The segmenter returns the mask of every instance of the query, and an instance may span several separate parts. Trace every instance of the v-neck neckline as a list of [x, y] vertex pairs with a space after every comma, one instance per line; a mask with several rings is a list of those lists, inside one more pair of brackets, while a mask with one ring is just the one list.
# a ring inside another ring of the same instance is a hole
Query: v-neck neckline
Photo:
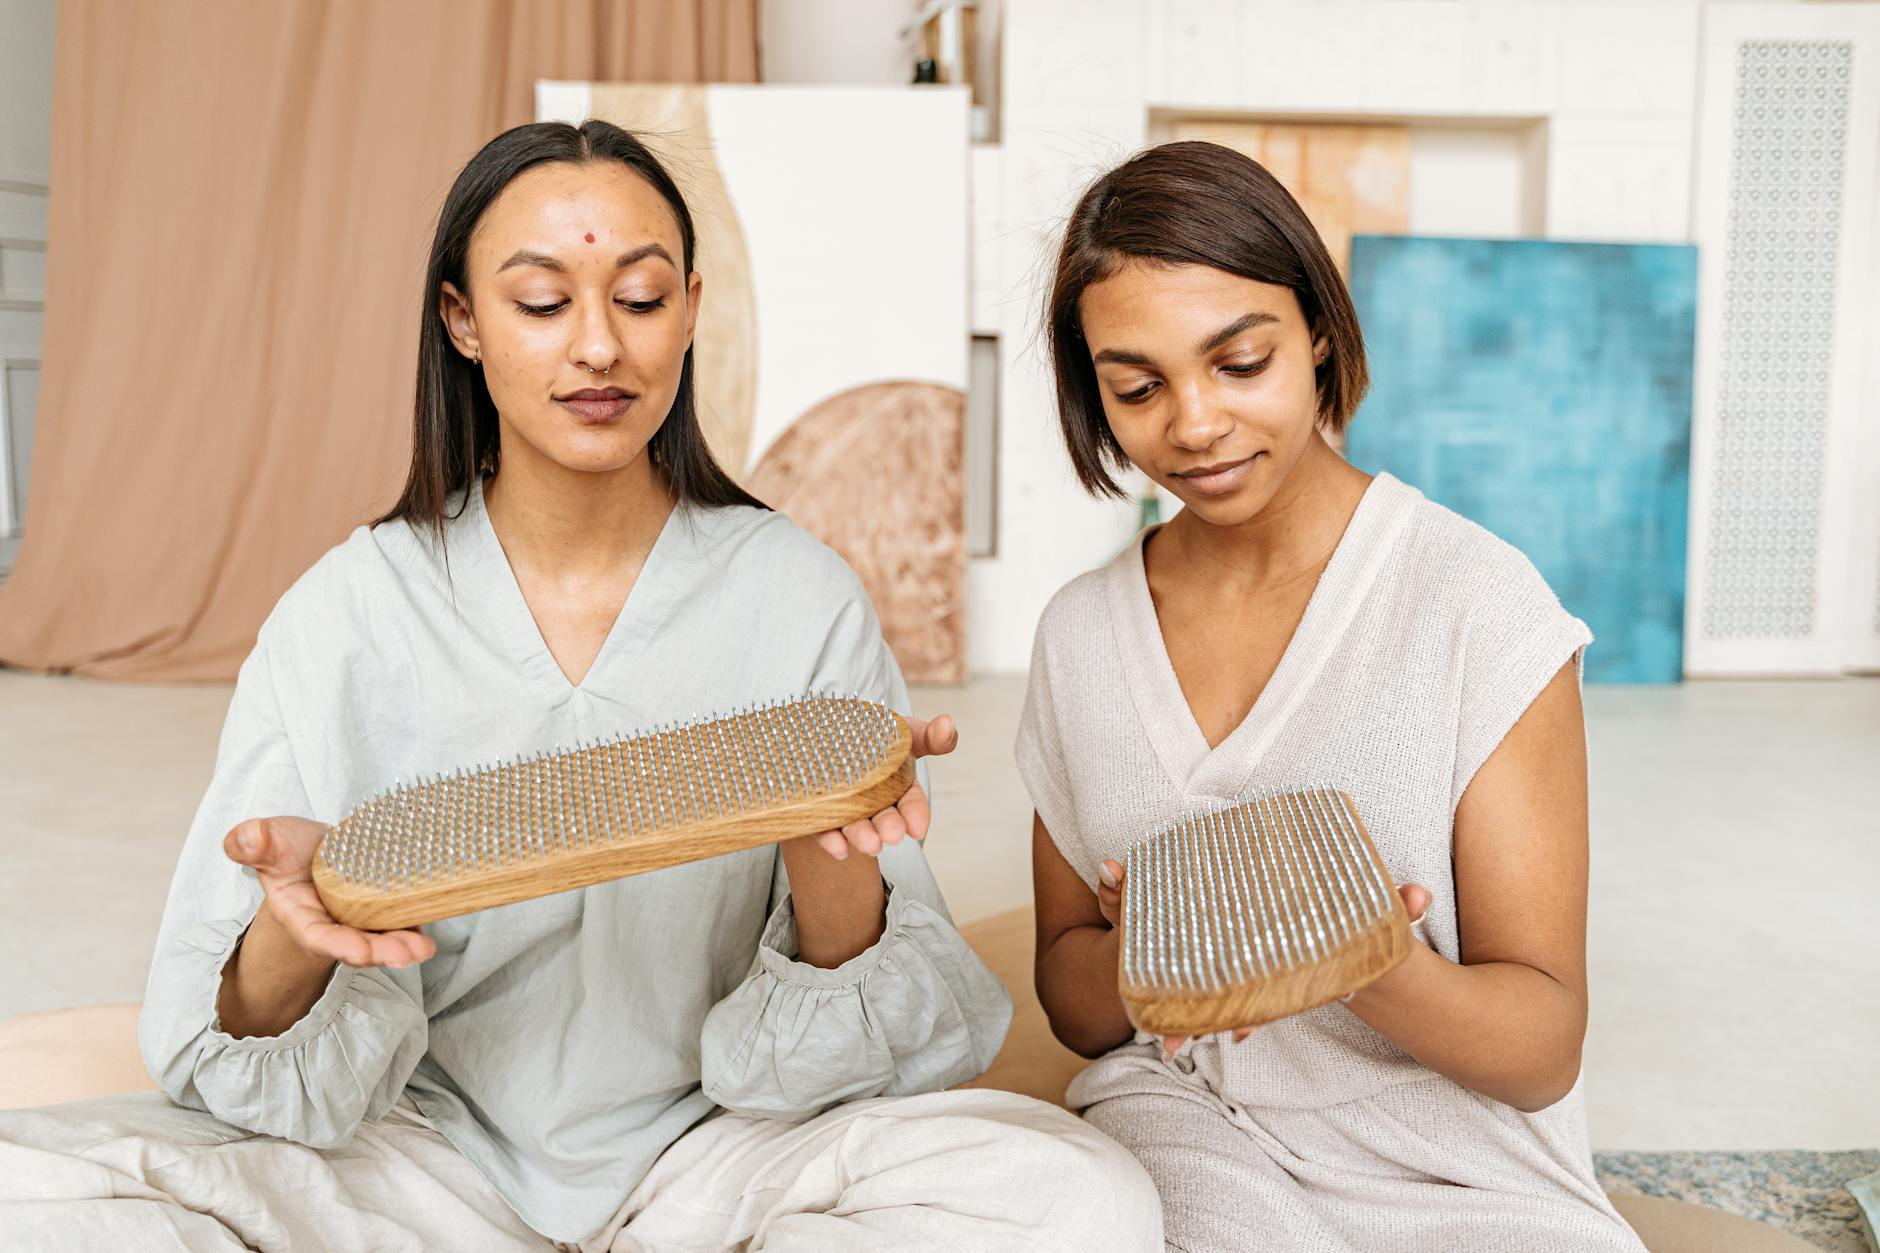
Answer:
[[1408, 518], [1415, 491], [1381, 472], [1366, 487], [1270, 677], [1243, 719], [1217, 744], [1210, 748], [1177, 677], [1147, 580], [1143, 553], [1148, 536], [1157, 528], [1146, 528], [1112, 566], [1109, 588], [1113, 610], [1123, 630], [1124, 673], [1141, 721], [1170, 779], [1187, 801], [1208, 802], [1235, 799], [1324, 667], [1357, 612]]
[[496, 593], [495, 609], [502, 619], [503, 633], [517, 663], [557, 706], [575, 699], [601, 696], [591, 684], [622, 656], [642, 652], [667, 616], [679, 593], [665, 570], [684, 524], [681, 517], [688, 506], [676, 501], [660, 529], [601, 644], [578, 683], [571, 681], [549, 648], [487, 512], [482, 479], [472, 484], [469, 509], [475, 513], [474, 526]]

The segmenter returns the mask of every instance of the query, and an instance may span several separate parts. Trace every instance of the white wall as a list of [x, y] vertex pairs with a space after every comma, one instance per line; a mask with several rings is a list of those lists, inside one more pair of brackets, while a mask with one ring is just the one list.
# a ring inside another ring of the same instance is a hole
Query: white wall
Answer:
[[[910, 83], [922, 43], [918, 33], [903, 39], [900, 33], [924, 6], [924, 0], [761, 0], [760, 31], [764, 83], [901, 85]], [[974, 46], [978, 86], [974, 102], [985, 109], [985, 138], [996, 138], [998, 100], [1000, 0], [978, 0]]]
[[763, 82], [787, 84], [899, 84], [911, 82], [916, 43], [900, 39], [898, 31], [909, 23], [919, 8], [918, 0], [760, 0], [760, 32]]
[[17, 531], [23, 519], [22, 498], [35, 425], [42, 324], [51, 131], [52, 71], [55, 18], [55, 0], [0, 0], [0, 578], [10, 569], [18, 544]]
[[1460, 123], [1420, 124], [1410, 127], [1408, 230], [1413, 234], [1483, 238], [1532, 236], [1545, 230], [1546, 207], [1545, 122]]
[[56, 9], [55, 0], [0, 0], [0, 176], [31, 175], [44, 178], [49, 171], [52, 86], [52, 52]]
[[[967, 223], [958, 181], [966, 171], [965, 92], [942, 88], [918, 93], [853, 87], [842, 91], [718, 86], [707, 97], [715, 159], [744, 231], [756, 308], [757, 398], [747, 464], [755, 466], [778, 436], [818, 404], [861, 383], [913, 379], [965, 389], [969, 344], [948, 334], [967, 322]], [[844, 139], [866, 162], [829, 162], [817, 172], [814, 195], [803, 194], [804, 149], [776, 138], [825, 131], [837, 107], [844, 113]], [[945, 175], [946, 192], [923, 194], [923, 187]], [[830, 351], [835, 327], [843, 327], [838, 351]], [[833, 104], [831, 96], [854, 99], [854, 106]]]

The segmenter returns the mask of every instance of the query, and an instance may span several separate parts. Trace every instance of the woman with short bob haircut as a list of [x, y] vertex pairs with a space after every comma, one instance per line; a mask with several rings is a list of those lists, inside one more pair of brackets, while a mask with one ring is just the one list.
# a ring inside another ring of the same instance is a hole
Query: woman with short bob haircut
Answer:
[[[210, 786], [184, 847], [159, 937], [140, 1025], [144, 1061], [166, 1094], [0, 1116], [0, 1246], [17, 1248], [500, 1249], [1031, 1249], [1043, 1237], [1075, 1247], [1159, 1247], [1155, 1191], [1127, 1153], [1063, 1110], [1005, 1092], [940, 1090], [981, 1074], [1001, 1046], [1011, 1011], [1007, 996], [953, 927], [918, 843], [929, 823], [923, 788], [847, 827], [397, 932], [367, 934], [330, 919], [309, 877], [325, 823], [395, 783], [812, 692], [847, 692], [909, 711], [907, 690], [857, 578], [833, 552], [741, 491], [713, 461], [697, 425], [692, 338], [704, 290], [692, 221], [681, 193], [640, 140], [611, 124], [521, 126], [492, 139], [459, 174], [440, 215], [423, 294], [413, 458], [405, 493], [388, 515], [327, 554], [280, 600], [241, 671]], [[949, 752], [955, 736], [947, 719], [911, 721], [917, 754]]]
[[[1123, 495], [1115, 473], [1131, 466], [1181, 501], [1182, 511], [1055, 595], [1039, 624], [1016, 757], [1033, 800], [1038, 990], [1057, 1036], [1093, 1062], [1072, 1085], [1068, 1102], [1138, 1155], [1159, 1187], [1171, 1250], [1640, 1250], [1594, 1180], [1578, 1082], [1585, 1021], [1586, 778], [1578, 670], [1589, 636], [1520, 553], [1387, 474], [1369, 476], [1344, 461], [1325, 438], [1351, 420], [1368, 382], [1361, 331], [1343, 281], [1300, 206], [1259, 164], [1220, 145], [1184, 141], [1145, 151], [1095, 180], [1070, 215], [1045, 311], [1063, 435], [1079, 480], [1094, 494]], [[1410, 958], [1355, 996], [1257, 1029], [1157, 1040], [1132, 1029], [1118, 991], [1118, 914], [1126, 850], [1148, 832], [1264, 788], [1331, 785], [1351, 794], [1416, 922]]]

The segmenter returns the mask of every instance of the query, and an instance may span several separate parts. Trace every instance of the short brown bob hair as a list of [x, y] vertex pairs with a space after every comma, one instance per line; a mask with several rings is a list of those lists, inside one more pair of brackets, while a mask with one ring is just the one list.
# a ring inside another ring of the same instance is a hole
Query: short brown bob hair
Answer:
[[1182, 141], [1147, 149], [1097, 179], [1082, 196], [1068, 222], [1048, 296], [1045, 318], [1064, 438], [1080, 483], [1094, 496], [1126, 496], [1111, 474], [1128, 462], [1105, 417], [1096, 374], [1080, 329], [1079, 302], [1084, 291], [1136, 258], [1160, 265], [1201, 265], [1292, 290], [1315, 338], [1323, 335], [1330, 345], [1327, 360], [1318, 367], [1319, 425], [1337, 432], [1347, 425], [1369, 383], [1361, 331], [1346, 285], [1317, 232], [1291, 194], [1258, 162], [1229, 148], [1204, 141]]

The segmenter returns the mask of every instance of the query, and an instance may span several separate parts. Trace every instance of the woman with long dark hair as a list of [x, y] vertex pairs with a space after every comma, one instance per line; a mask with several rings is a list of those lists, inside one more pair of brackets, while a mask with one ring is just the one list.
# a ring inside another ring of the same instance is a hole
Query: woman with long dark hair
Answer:
[[[1299, 204], [1255, 161], [1219, 145], [1185, 141], [1145, 151], [1097, 179], [1074, 208], [1045, 310], [1064, 436], [1077, 476], [1093, 493], [1121, 493], [1115, 472], [1131, 465], [1181, 501], [1181, 512], [1057, 594], [1039, 624], [1017, 759], [1033, 798], [1038, 992], [1059, 1038], [1095, 1062], [1071, 1085], [1069, 1103], [1139, 1155], [1162, 1192], [1169, 1247], [1198, 1253], [1260, 1247], [1318, 1253], [1377, 1249], [1635, 1251], [1641, 1247], [1594, 1181], [1578, 1085], [1586, 1012], [1587, 798], [1578, 669], [1589, 635], [1519, 552], [1387, 474], [1366, 475], [1327, 443], [1352, 417], [1368, 382], [1362, 336], [1345, 284]], [[1417, 922], [1409, 959], [1353, 997], [1253, 1030], [1157, 1040], [1133, 1030], [1118, 993], [1118, 920], [1125, 853], [1144, 833], [1259, 790], [1323, 785], [1351, 795]]]
[[[425, 284], [412, 470], [395, 508], [324, 557], [280, 600], [241, 671], [211, 785], [187, 840], [161, 929], [140, 1030], [145, 1062], [167, 1095], [0, 1116], [0, 1227], [6, 1248], [509, 1249], [579, 1241], [585, 1248], [1029, 1248], [1042, 1237], [1084, 1247], [1141, 1248], [1160, 1244], [1154, 1190], [1125, 1152], [1063, 1111], [1001, 1092], [940, 1092], [983, 1071], [1004, 1039], [1010, 1001], [952, 926], [918, 844], [929, 818], [923, 789], [849, 827], [395, 933], [362, 933], [328, 917], [308, 873], [324, 825], [395, 782], [808, 691], [849, 691], [908, 710], [907, 690], [855, 575], [833, 553], [741, 491], [714, 462], [698, 429], [691, 341], [704, 287], [685, 201], [655, 158], [626, 131], [593, 122], [521, 126], [491, 141], [461, 172], [442, 209]], [[948, 752], [954, 732], [946, 719], [912, 720], [917, 754]]]

